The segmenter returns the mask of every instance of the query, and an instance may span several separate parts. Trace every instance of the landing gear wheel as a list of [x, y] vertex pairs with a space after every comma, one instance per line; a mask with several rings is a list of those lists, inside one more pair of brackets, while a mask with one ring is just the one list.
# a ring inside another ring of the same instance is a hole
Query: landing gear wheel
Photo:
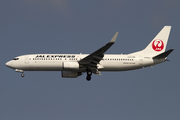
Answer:
[[92, 75], [92, 71], [89, 69], [87, 69], [87, 75], [90, 76]]
[[26, 76], [22, 73], [21, 76], [22, 77]]
[[92, 72], [91, 71], [87, 71], [87, 75], [90, 76], [92, 75]]
[[86, 81], [90, 81], [91, 80], [91, 76], [87, 75], [86, 79], [88, 80]]
[[88, 67], [87, 69], [87, 78], [86, 76], [87, 81], [90, 81], [91, 79], [92, 72]]

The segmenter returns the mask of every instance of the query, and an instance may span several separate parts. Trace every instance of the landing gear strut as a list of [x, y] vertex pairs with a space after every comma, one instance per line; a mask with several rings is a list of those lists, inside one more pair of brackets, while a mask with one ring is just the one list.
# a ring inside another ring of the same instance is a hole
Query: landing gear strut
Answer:
[[92, 73], [90, 69], [87, 69], [87, 77], [86, 78], [88, 82], [89, 80], [90, 82], [91, 78]]
[[22, 77], [26, 76], [24, 75], [24, 71], [23, 70], [15, 69], [16, 72], [18, 72], [22, 73], [21, 76]]

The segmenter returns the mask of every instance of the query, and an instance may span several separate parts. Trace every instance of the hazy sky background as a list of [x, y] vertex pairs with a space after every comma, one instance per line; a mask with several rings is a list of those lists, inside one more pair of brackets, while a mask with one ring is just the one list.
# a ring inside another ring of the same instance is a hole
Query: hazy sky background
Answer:
[[[180, 120], [180, 63], [180, 35], [180, 0], [136, 0], [92, 0], [90, 1], [82, 0], [0, 0], [0, 54], [1, 58], [0, 63], [0, 120]], [[62, 53], [66, 54], [71, 53], [91, 53], [98, 49], [108, 42], [118, 30], [119, 32], [116, 43], [106, 52], [110, 54], [131, 53], [145, 48], [155, 36], [165, 25], [171, 25], [172, 27], [167, 49], [175, 49], [169, 56], [170, 62], [163, 63], [156, 66], [132, 71], [120, 72], [103, 72], [102, 76], [92, 75], [92, 80], [89, 82], [86, 81], [86, 74], [75, 79], [61, 78], [61, 72], [25, 72], [25, 77], [21, 78], [20, 74], [5, 66], [5, 63], [17, 56], [26, 54], [37, 53]]]

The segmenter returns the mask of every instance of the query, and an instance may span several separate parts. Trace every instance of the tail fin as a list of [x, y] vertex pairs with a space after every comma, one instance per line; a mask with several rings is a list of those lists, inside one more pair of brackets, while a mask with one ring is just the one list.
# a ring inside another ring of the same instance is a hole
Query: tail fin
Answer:
[[166, 47], [168, 40], [171, 28], [171, 26], [164, 26], [164, 27], [156, 36], [149, 44], [144, 50], [134, 53], [131, 54], [141, 55], [139, 56], [143, 55], [141, 56], [145, 55], [148, 55], [149, 57], [153, 57], [164, 52], [165, 52]]

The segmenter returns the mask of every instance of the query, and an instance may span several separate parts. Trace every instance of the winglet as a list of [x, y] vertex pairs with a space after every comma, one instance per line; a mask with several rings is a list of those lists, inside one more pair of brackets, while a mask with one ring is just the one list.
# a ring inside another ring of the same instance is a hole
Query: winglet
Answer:
[[115, 43], [118, 33], [117, 31], [116, 33], [111, 40], [110, 43]]

